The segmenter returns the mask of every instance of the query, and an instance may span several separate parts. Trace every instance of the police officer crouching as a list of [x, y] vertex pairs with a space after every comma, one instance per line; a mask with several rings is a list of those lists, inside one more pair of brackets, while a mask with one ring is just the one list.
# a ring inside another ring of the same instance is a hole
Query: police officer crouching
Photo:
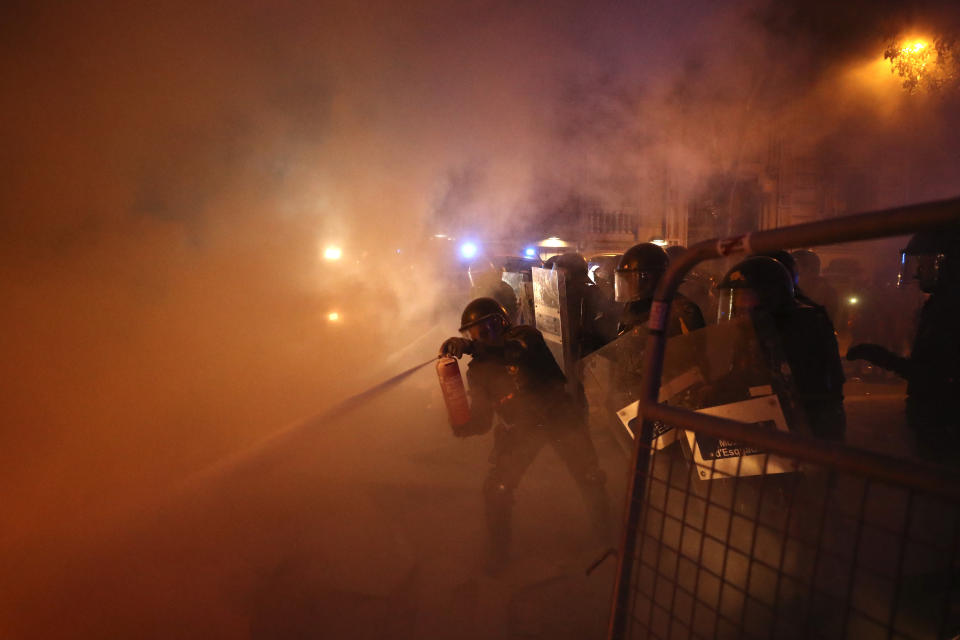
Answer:
[[497, 416], [490, 470], [483, 486], [486, 519], [490, 537], [491, 569], [498, 570], [507, 561], [511, 537], [511, 515], [515, 491], [524, 473], [543, 446], [549, 443], [556, 451], [577, 483], [589, 513], [594, 532], [603, 544], [609, 543], [610, 512], [603, 471], [586, 426], [574, 401], [565, 389], [565, 378], [538, 329], [526, 325], [512, 326], [503, 307], [492, 298], [479, 298], [470, 302], [463, 311], [460, 330], [464, 337], [447, 339], [440, 347], [440, 355], [460, 358], [465, 354], [473, 355], [467, 370], [471, 417], [467, 423], [455, 429], [454, 434], [460, 437], [487, 434]]

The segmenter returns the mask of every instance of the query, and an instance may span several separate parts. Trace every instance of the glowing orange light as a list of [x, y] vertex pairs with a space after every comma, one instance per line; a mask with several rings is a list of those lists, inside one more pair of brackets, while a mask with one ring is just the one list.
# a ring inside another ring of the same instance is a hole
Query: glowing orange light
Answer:
[[328, 321], [332, 322], [336, 322], [340, 321], [341, 318], [339, 313], [337, 312], [331, 312], [327, 315]]
[[944, 59], [943, 43], [939, 41], [934, 42], [924, 38], [908, 38], [899, 42], [890, 44], [883, 55], [890, 62], [890, 72], [903, 79], [903, 87], [912, 93], [919, 90], [938, 89], [955, 76], [955, 70], [949, 63], [950, 56]]

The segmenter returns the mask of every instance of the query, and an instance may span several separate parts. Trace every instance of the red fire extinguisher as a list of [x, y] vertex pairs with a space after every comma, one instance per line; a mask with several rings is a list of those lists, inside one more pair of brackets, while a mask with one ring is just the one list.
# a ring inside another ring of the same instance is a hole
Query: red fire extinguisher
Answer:
[[461, 426], [470, 420], [470, 408], [457, 360], [451, 357], [443, 357], [438, 360], [436, 366], [442, 393], [448, 412], [449, 420], [452, 426]]

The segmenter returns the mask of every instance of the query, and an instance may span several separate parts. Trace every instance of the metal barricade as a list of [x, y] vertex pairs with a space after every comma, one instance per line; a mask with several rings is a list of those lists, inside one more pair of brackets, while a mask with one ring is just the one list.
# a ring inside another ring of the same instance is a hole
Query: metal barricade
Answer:
[[[659, 284], [651, 313], [639, 400], [642, 427], [635, 441], [608, 638], [951, 638], [960, 633], [960, 478], [954, 470], [882, 455], [782, 431], [761, 429], [741, 422], [658, 403], [666, 337], [662, 332], [671, 300], [683, 275], [701, 260], [730, 255], [875, 238], [960, 225], [960, 198], [763, 232], [695, 245], [675, 262]], [[657, 423], [686, 431], [687, 455], [681, 445], [658, 449], [651, 444]], [[700, 437], [713, 439], [713, 453], [730, 448], [737, 463], [718, 466], [719, 454], [706, 459], [690, 455]], [[766, 472], [756, 475], [739, 474], [746, 459]]]

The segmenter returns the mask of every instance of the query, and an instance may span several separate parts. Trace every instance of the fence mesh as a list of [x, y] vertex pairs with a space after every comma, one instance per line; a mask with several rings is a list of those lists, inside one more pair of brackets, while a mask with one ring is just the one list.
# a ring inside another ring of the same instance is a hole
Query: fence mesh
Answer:
[[[960, 585], [957, 580], [960, 509], [956, 501], [929, 490], [893, 485], [867, 474], [845, 471], [842, 459], [831, 465], [814, 465], [798, 462], [800, 471], [740, 477], [718, 469], [715, 461], [696, 464], [682, 441], [666, 449], [651, 449], [646, 471], [645, 492], [636, 498], [641, 511], [631, 574], [626, 638], [953, 638], [960, 629]], [[770, 454], [790, 458], [781, 452], [758, 453], [766, 470]]]

